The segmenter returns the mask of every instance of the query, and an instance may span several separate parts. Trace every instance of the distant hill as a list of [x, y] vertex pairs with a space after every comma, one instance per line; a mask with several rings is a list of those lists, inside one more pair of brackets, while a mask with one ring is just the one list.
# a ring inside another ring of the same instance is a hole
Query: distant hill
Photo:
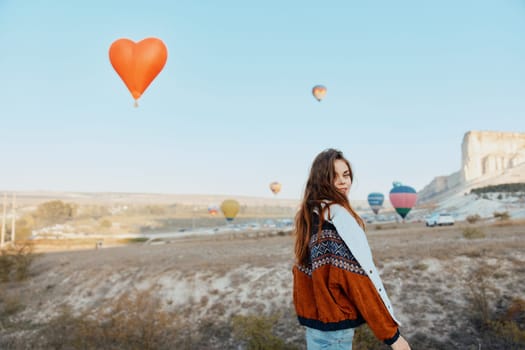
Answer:
[[135, 204], [139, 205], [158, 204], [174, 204], [206, 206], [212, 204], [220, 204], [223, 200], [231, 198], [238, 200], [241, 205], [296, 207], [299, 200], [276, 197], [272, 198], [256, 197], [232, 195], [213, 195], [189, 194], [138, 193], [97, 192], [69, 192], [47, 191], [16, 191], [17, 203], [21, 206], [34, 206], [52, 200], [61, 200], [65, 202], [72, 202], [80, 204], [96, 204], [101, 205], [124, 204]]

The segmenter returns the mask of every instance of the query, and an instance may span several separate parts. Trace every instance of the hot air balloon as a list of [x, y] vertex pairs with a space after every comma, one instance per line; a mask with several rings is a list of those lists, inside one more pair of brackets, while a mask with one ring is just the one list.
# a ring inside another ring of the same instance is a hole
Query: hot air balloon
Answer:
[[271, 190], [273, 194], [277, 195], [281, 190], [282, 185], [279, 182], [275, 181], [271, 183], [270, 184], [270, 190]]
[[208, 212], [211, 216], [215, 216], [217, 215], [219, 211], [219, 207], [216, 205], [211, 205], [209, 206], [208, 207]]
[[315, 98], [320, 102], [325, 97], [327, 90], [328, 89], [324, 86], [320, 85], [317, 85], [312, 88], [312, 93]]
[[390, 201], [397, 212], [400, 216], [404, 219], [415, 204], [417, 200], [417, 196], [416, 192], [413, 188], [409, 186], [401, 185], [401, 183], [395, 183], [389, 194]]
[[370, 206], [374, 213], [377, 214], [382, 207], [384, 200], [384, 195], [381, 193], [373, 192], [368, 195], [367, 199]]
[[393, 187], [397, 187], [402, 185], [403, 184], [399, 181], [393, 181], [392, 184]]
[[234, 220], [234, 219], [237, 215], [240, 209], [240, 205], [239, 202], [233, 199], [228, 199], [223, 201], [220, 208], [224, 215], [227, 221], [230, 222]]
[[112, 66], [128, 88], [135, 101], [135, 106], [138, 106], [138, 100], [151, 83], [162, 70], [167, 60], [167, 49], [164, 43], [160, 39], [154, 38], [146, 38], [136, 43], [128, 39], [122, 38], [113, 42], [109, 50], [109, 56]]

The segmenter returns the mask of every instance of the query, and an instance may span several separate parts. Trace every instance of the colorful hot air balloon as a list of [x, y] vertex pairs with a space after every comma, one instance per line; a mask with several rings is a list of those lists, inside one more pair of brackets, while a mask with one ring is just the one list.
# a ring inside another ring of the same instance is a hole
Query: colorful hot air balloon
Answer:
[[417, 196], [416, 192], [412, 187], [403, 185], [399, 183], [395, 183], [389, 194], [391, 204], [395, 209], [400, 216], [404, 219], [415, 204], [417, 200]]
[[216, 205], [211, 205], [209, 206], [208, 207], [208, 212], [211, 216], [215, 216], [217, 215], [219, 211], [219, 207]]
[[275, 181], [271, 183], [270, 184], [270, 190], [271, 190], [273, 194], [277, 195], [280, 191], [282, 186], [279, 182]]
[[381, 193], [373, 192], [368, 195], [368, 202], [371, 208], [376, 215], [379, 211], [382, 207], [384, 200], [384, 195]]
[[167, 60], [167, 49], [164, 43], [160, 39], [154, 38], [147, 38], [136, 43], [128, 39], [123, 38], [113, 42], [109, 50], [109, 56], [112, 66], [123, 81], [129, 90], [135, 100], [135, 106], [138, 106], [137, 101], [150, 84], [162, 70]]
[[227, 221], [230, 222], [234, 220], [234, 219], [237, 215], [240, 209], [240, 205], [239, 202], [233, 199], [228, 199], [223, 201], [220, 208], [224, 215]]
[[325, 97], [327, 90], [328, 89], [324, 86], [320, 85], [317, 85], [312, 88], [312, 93], [315, 98], [320, 102]]

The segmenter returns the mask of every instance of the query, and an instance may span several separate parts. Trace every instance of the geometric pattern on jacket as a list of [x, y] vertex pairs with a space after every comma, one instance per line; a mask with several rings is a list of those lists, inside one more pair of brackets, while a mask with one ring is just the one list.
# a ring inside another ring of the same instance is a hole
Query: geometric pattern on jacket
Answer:
[[366, 275], [366, 274], [345, 243], [335, 229], [324, 229], [319, 233], [313, 233], [310, 239], [309, 245], [311, 262], [309, 262], [309, 266], [298, 266], [301, 271], [311, 276], [313, 270], [315, 270], [324, 265], [330, 264], [331, 265], [357, 274]]

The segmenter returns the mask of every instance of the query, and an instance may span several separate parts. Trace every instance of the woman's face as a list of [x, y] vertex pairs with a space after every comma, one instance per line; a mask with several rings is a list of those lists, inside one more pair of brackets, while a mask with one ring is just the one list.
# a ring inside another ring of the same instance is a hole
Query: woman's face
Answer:
[[334, 161], [335, 178], [334, 181], [334, 185], [338, 191], [347, 196], [350, 190], [351, 182], [350, 170], [346, 162], [340, 159]]

